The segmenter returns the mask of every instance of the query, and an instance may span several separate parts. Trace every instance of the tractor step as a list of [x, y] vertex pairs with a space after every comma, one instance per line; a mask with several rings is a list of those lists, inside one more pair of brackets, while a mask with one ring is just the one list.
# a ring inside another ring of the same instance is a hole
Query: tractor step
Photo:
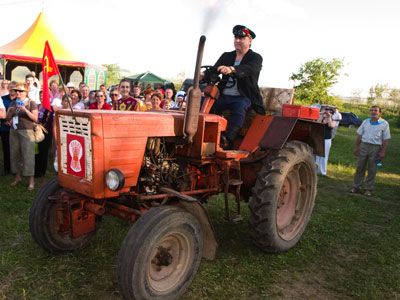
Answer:
[[232, 215], [234, 216], [229, 215], [229, 217], [225, 216], [225, 218], [226, 220], [234, 223], [238, 223], [242, 221], [243, 219], [243, 217], [239, 214], [237, 215]]
[[223, 150], [221, 151], [217, 151], [216, 154], [217, 157], [225, 159], [232, 159], [237, 161], [243, 158], [247, 158], [247, 157], [249, 154], [249, 152], [244, 150]]
[[232, 217], [231, 216], [231, 221], [235, 223], [241, 222], [243, 219], [243, 217], [239, 214], [240, 215], [236, 215]]
[[238, 179], [230, 179], [228, 183], [230, 186], [235, 186], [243, 184], [243, 181]]

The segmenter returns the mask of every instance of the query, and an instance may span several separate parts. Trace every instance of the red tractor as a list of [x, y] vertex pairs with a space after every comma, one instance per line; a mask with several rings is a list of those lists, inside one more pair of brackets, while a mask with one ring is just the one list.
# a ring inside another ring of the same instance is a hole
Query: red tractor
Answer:
[[[226, 129], [226, 118], [208, 113], [218, 97], [218, 80], [213, 80], [205, 89], [205, 99], [201, 106], [201, 93], [198, 87], [201, 62], [205, 39], [201, 37], [195, 72], [195, 85], [188, 93], [188, 105], [185, 111], [135, 112], [87, 110], [72, 112], [65, 110], [56, 112], [58, 163], [58, 177], [49, 181], [37, 193], [30, 211], [30, 230], [35, 241], [47, 251], [56, 254], [68, 253], [86, 246], [95, 233], [103, 215], [113, 215], [133, 224], [121, 246], [118, 259], [118, 277], [121, 293], [127, 299], [176, 299], [184, 294], [194, 278], [202, 257], [215, 260], [218, 246], [213, 227], [203, 203], [213, 195], [223, 193], [225, 197], [225, 213], [227, 220], [240, 221], [240, 201], [250, 201], [250, 234], [254, 244], [264, 251], [278, 253], [294, 247], [301, 237], [310, 219], [317, 191], [317, 179], [314, 153], [323, 156], [323, 126], [311, 120], [269, 115], [255, 117], [243, 138], [235, 142], [235, 150], [223, 150], [220, 146], [221, 132]], [[235, 195], [236, 213], [232, 213], [229, 207], [228, 193]]]

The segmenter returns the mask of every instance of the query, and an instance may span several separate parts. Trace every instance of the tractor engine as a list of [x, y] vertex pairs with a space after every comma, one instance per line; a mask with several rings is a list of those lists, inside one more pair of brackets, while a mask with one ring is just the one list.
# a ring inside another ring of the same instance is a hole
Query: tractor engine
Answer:
[[175, 142], [169, 141], [165, 138], [153, 138], [148, 139], [143, 160], [141, 171], [138, 184], [138, 193], [153, 194], [157, 194], [159, 191], [159, 187], [168, 187], [179, 191], [183, 191], [190, 187], [193, 179], [186, 171], [186, 166], [180, 162], [179, 163], [174, 155], [177, 146], [176, 146]]

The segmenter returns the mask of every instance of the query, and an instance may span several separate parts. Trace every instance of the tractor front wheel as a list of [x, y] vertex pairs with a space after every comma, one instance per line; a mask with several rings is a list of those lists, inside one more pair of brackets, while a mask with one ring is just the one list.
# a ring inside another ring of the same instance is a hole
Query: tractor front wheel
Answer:
[[267, 252], [277, 253], [284, 252], [295, 246], [300, 239], [310, 219], [314, 204], [317, 188], [317, 180], [315, 159], [312, 153], [312, 149], [305, 143], [297, 141], [291, 141], [286, 144], [282, 150], [276, 152], [266, 159], [262, 168], [258, 174], [256, 183], [253, 189], [253, 198], [249, 205], [250, 211], [249, 221], [251, 238], [256, 246]]
[[201, 226], [195, 217], [187, 211], [171, 206], [162, 206], [152, 209], [140, 218], [131, 228], [123, 242], [118, 256], [118, 276], [121, 293], [127, 299], [176, 299], [183, 295], [190, 285], [197, 271], [202, 257], [203, 241]]
[[[57, 211], [62, 208], [61, 205], [54, 200], [49, 199], [50, 196], [59, 196], [62, 190], [58, 183], [57, 177], [46, 183], [38, 192], [36, 195], [30, 210], [29, 223], [31, 234], [35, 241], [45, 250], [54, 254], [61, 254], [68, 253], [86, 246], [94, 235], [94, 231], [76, 238], [71, 238], [69, 231], [60, 231], [56, 228], [58, 223], [57, 216]], [[96, 230], [100, 223], [100, 217], [96, 217]]]

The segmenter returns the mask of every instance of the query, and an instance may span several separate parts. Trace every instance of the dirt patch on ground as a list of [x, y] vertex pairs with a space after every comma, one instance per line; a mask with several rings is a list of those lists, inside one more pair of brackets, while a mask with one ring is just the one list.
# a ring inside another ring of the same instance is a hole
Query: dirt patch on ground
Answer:
[[340, 298], [336, 291], [335, 293], [329, 289], [329, 283], [324, 278], [324, 274], [317, 271], [312, 273], [299, 273], [291, 275], [287, 275], [286, 277], [281, 279], [281, 283], [273, 285], [273, 290], [277, 291], [276, 299], [329, 299], [340, 299]]

